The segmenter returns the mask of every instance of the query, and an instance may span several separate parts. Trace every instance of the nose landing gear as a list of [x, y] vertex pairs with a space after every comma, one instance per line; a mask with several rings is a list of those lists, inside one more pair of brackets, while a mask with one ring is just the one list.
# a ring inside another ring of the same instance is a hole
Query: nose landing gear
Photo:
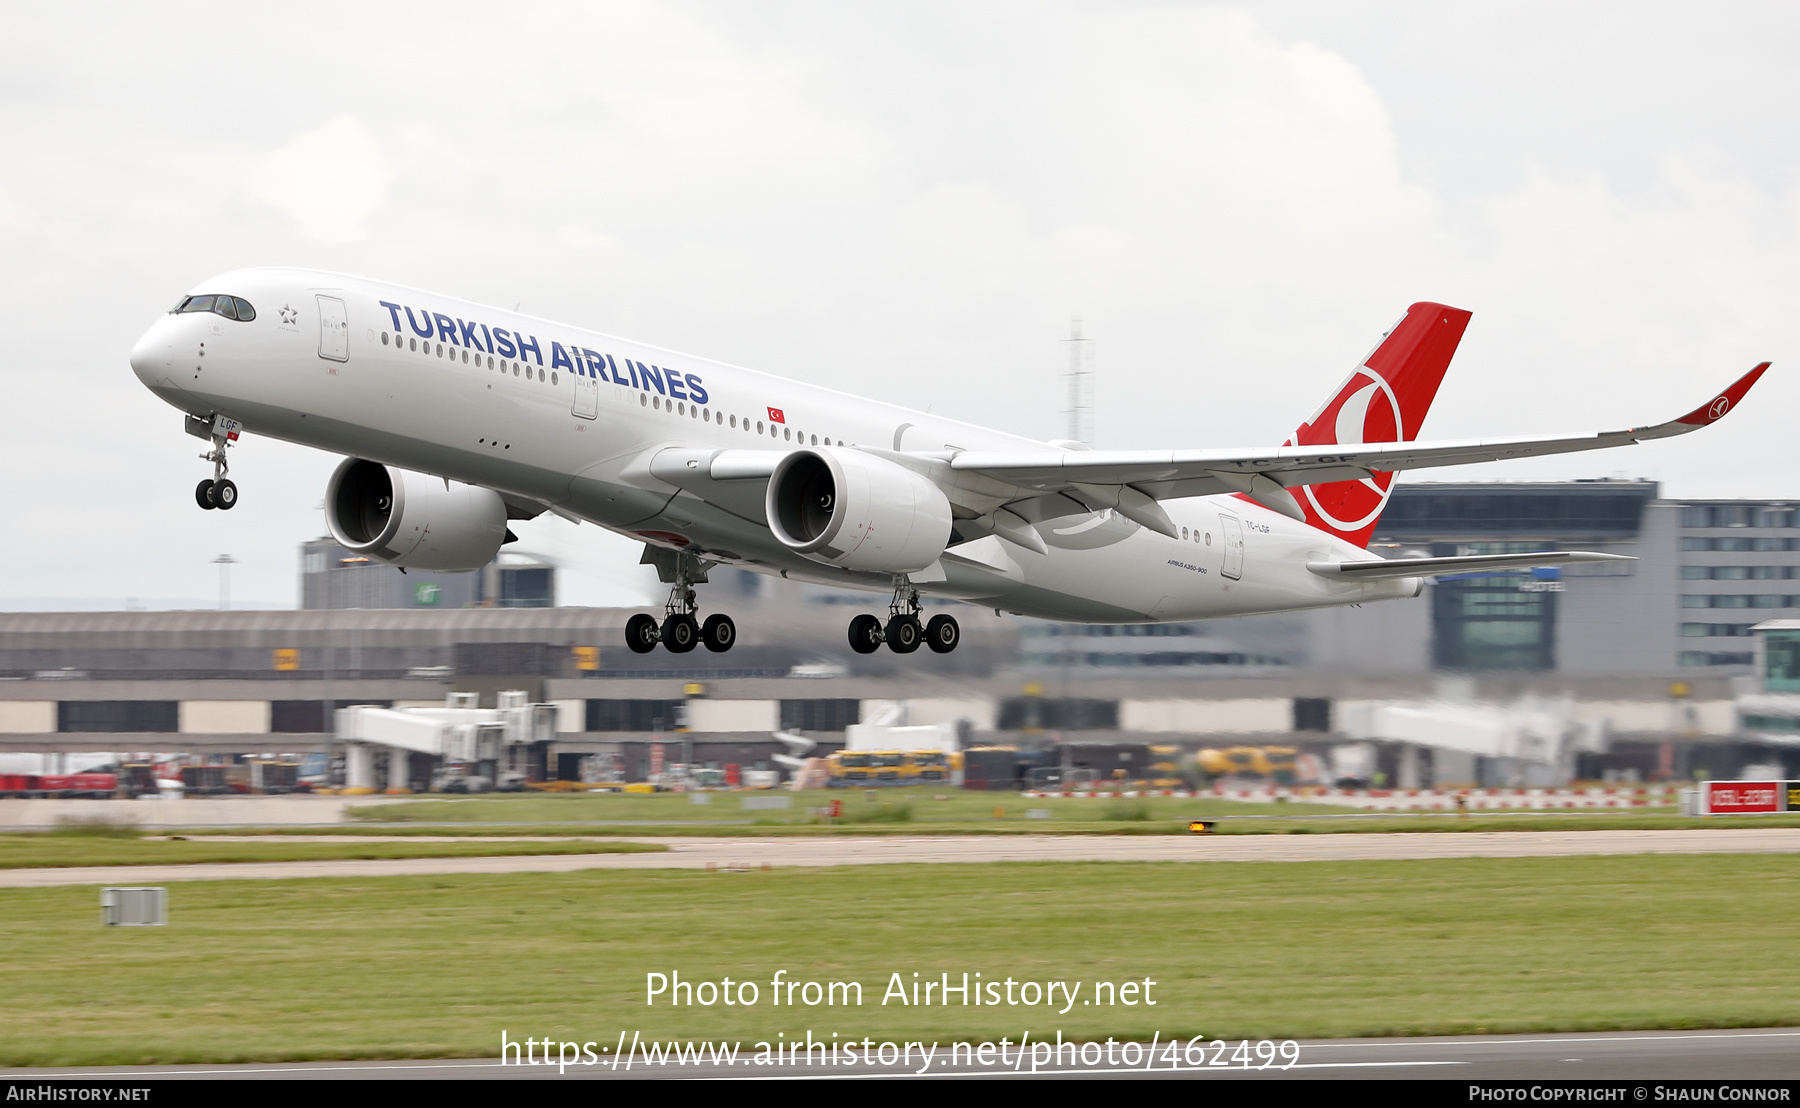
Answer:
[[[200, 482], [195, 491], [196, 502], [202, 510], [229, 510], [236, 505], [238, 498], [237, 486], [225, 476], [228, 471], [227, 448], [237, 435], [237, 422], [216, 416], [207, 429], [195, 433], [211, 439], [212, 449], [200, 455], [201, 459], [214, 463], [214, 478]], [[197, 421], [189, 417], [190, 430]]]
[[906, 654], [916, 651], [922, 643], [938, 653], [950, 653], [960, 643], [960, 628], [953, 616], [942, 614], [932, 617], [928, 624], [922, 624], [920, 617], [921, 606], [917, 592], [903, 576], [897, 579], [889, 617], [885, 625], [874, 615], [864, 614], [854, 617], [849, 626], [849, 643], [854, 652], [863, 654], [874, 653], [884, 641], [894, 653]]

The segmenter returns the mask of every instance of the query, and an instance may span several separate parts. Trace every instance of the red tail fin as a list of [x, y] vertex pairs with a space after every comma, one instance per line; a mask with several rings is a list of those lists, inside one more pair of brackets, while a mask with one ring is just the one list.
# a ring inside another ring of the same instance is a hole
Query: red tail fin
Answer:
[[[1298, 428], [1286, 445], [1342, 445], [1414, 441], [1472, 314], [1432, 302], [1411, 305], [1405, 316], [1319, 410]], [[1295, 491], [1309, 524], [1360, 546], [1366, 546], [1390, 494], [1394, 474], [1376, 471], [1369, 479], [1313, 485]]]

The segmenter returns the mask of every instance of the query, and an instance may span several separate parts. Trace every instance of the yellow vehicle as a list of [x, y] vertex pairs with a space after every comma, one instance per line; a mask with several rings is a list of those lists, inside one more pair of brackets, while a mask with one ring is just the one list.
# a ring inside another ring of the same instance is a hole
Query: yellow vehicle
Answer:
[[1297, 752], [1295, 748], [1275, 746], [1263, 747], [1240, 746], [1222, 749], [1203, 749], [1198, 752], [1198, 762], [1204, 772], [1213, 778], [1239, 776], [1270, 778], [1282, 783], [1291, 783], [1295, 778]]
[[855, 752], [841, 750], [831, 753], [827, 760], [829, 787], [859, 786], [870, 783], [873, 779], [873, 754], [861, 751]]
[[952, 769], [952, 756], [940, 750], [915, 750], [904, 753], [901, 768], [902, 776], [907, 783], [934, 784], [948, 782]]
[[[903, 752], [898, 750], [882, 751], [837, 751], [827, 758], [830, 787], [900, 786], [923, 781], [942, 781], [948, 778], [948, 763], [943, 753], [932, 751]], [[914, 758], [940, 758], [935, 770], [937, 776], [928, 776], [925, 771], [934, 768]]]
[[1251, 747], [1232, 747], [1223, 749], [1201, 749], [1198, 753], [1198, 761], [1202, 770], [1212, 778], [1255, 775], [1259, 749]]
[[874, 751], [869, 753], [872, 760], [871, 772], [878, 783], [884, 785], [894, 785], [907, 783], [902, 780], [903, 752], [896, 750], [891, 751]]

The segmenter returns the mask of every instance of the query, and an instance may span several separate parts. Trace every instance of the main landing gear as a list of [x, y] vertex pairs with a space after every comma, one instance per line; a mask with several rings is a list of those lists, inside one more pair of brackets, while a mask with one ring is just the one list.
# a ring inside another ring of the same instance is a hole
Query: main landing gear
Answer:
[[737, 639], [734, 621], [724, 614], [710, 615], [702, 624], [697, 617], [697, 599], [692, 584], [705, 581], [706, 570], [712, 563], [703, 564], [694, 555], [650, 548], [645, 560], [655, 562], [661, 576], [667, 563], [668, 574], [663, 578], [673, 586], [665, 608], [665, 618], [659, 623], [652, 615], [640, 613], [628, 620], [625, 634], [627, 646], [635, 653], [649, 653], [660, 643], [672, 653], [686, 653], [701, 644], [714, 653], [731, 650]]
[[956, 619], [946, 614], [937, 615], [922, 625], [920, 618], [921, 607], [917, 591], [902, 578], [897, 582], [890, 608], [890, 617], [885, 625], [874, 615], [864, 614], [854, 617], [849, 626], [849, 642], [853, 650], [861, 654], [873, 653], [884, 641], [894, 653], [906, 654], [916, 651], [922, 642], [936, 653], [950, 653], [960, 644], [960, 629]]
[[195, 491], [196, 502], [202, 510], [229, 510], [236, 505], [238, 498], [237, 485], [226, 477], [228, 470], [226, 451], [229, 442], [228, 438], [216, 433], [211, 436], [212, 449], [199, 457], [214, 464], [214, 478], [200, 481]]

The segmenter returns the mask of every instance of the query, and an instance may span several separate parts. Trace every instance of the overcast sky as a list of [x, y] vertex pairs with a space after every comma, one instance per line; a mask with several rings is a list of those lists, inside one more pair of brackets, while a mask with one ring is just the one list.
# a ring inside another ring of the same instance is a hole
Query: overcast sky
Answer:
[[[201, 443], [129, 373], [128, 349], [161, 311], [210, 275], [242, 266], [292, 264], [381, 277], [1045, 438], [1062, 435], [1063, 339], [1077, 314], [1096, 341], [1097, 446], [1248, 446], [1280, 443], [1412, 301], [1439, 299], [1475, 313], [1424, 438], [1596, 430], [1674, 417], [1759, 360], [1777, 363], [1743, 409], [1714, 431], [1623, 451], [1410, 475], [1409, 480], [1651, 476], [1672, 496], [1800, 497], [1792, 443], [1800, 273], [1800, 9], [1790, 4], [1501, 3], [989, 4], [634, 3], [227, 6], [0, 4], [0, 316], [10, 427], [0, 451], [9, 477], [0, 603], [14, 607], [63, 601], [211, 602], [219, 553], [235, 555], [234, 597], [284, 606], [296, 601], [299, 541], [324, 532], [319, 504], [333, 456], [253, 437], [232, 451], [242, 504], [229, 514], [194, 507]], [[561, 559], [570, 603], [639, 603], [649, 590], [626, 541], [550, 517], [516, 526], [525, 547]]]

